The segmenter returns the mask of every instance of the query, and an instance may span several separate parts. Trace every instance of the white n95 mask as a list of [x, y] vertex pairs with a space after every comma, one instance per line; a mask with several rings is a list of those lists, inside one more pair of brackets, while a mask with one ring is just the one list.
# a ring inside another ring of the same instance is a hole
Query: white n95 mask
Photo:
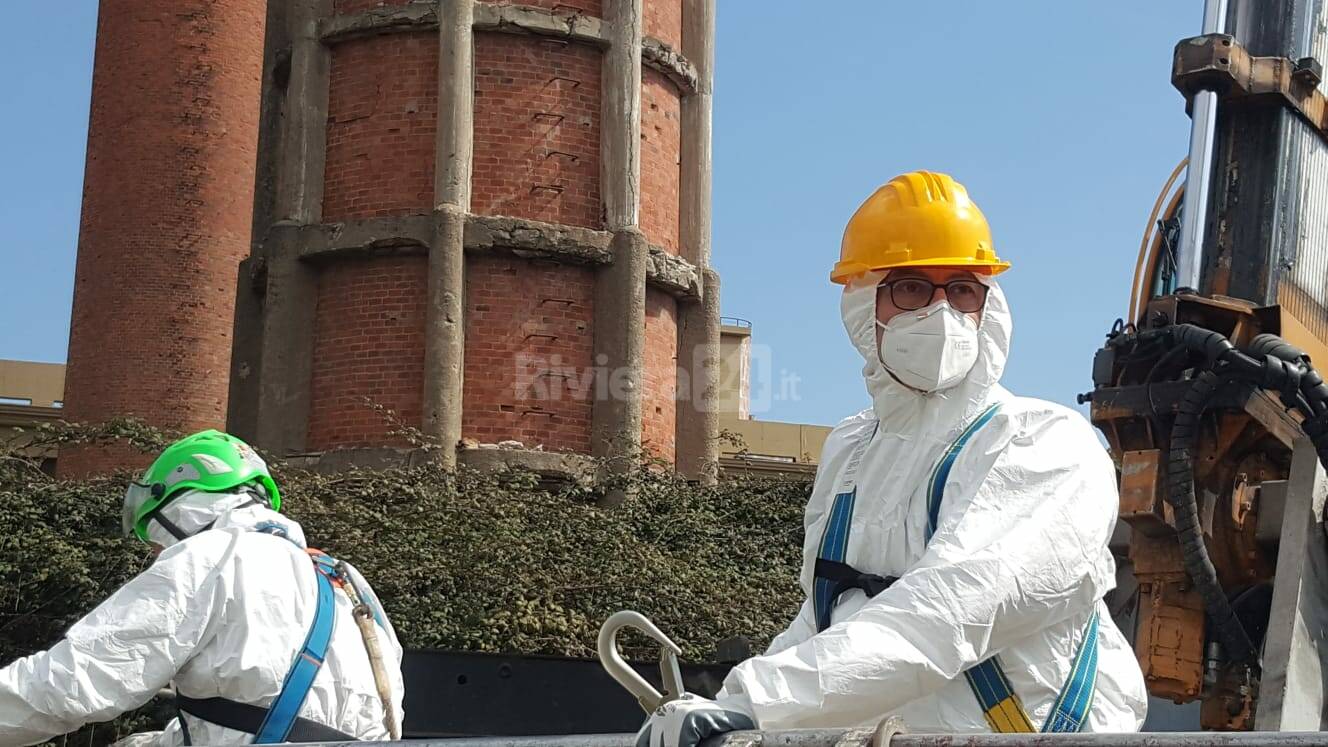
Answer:
[[903, 384], [925, 393], [931, 393], [949, 388], [963, 380], [975, 363], [979, 355], [977, 326], [969, 316], [953, 309], [947, 301], [943, 300], [924, 309], [900, 312], [887, 323], [875, 322], [883, 330], [877, 354], [883, 366]]

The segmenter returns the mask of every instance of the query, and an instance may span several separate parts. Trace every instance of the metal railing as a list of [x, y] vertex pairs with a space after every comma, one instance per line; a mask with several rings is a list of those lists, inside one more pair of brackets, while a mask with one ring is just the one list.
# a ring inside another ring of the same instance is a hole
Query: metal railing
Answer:
[[[882, 735], [878, 741], [875, 729], [810, 729], [806, 730], [733, 732], [707, 741], [703, 747], [962, 747], [1134, 747], [1141, 744], [1156, 747], [1199, 747], [1203, 746], [1256, 747], [1320, 747], [1326, 743], [1325, 734], [1312, 732], [1200, 732], [1196, 733], [1162, 732], [1144, 734], [1128, 733], [992, 734], [906, 734]], [[358, 745], [407, 745], [411, 747], [635, 747], [635, 734], [585, 735], [518, 737], [495, 737], [417, 740], [402, 742], [354, 743]], [[322, 747], [333, 747], [331, 742]]]

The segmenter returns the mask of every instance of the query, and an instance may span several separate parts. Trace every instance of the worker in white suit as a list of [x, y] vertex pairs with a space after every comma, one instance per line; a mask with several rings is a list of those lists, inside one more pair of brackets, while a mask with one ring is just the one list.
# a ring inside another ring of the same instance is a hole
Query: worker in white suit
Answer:
[[354, 568], [308, 547], [300, 525], [278, 513], [281, 496], [263, 460], [239, 438], [206, 430], [171, 445], [125, 493], [124, 530], [161, 550], [153, 564], [75, 624], [53, 648], [18, 660], [0, 670], [0, 747], [36, 744], [91, 723], [107, 721], [144, 705], [168, 685], [174, 688], [179, 714], [163, 731], [133, 736], [121, 742], [136, 747], [394, 739], [402, 719], [401, 647], [370, 586]]
[[863, 373], [873, 406], [840, 422], [827, 439], [806, 513], [802, 586], [808, 597], [791, 624], [764, 653], [733, 668], [715, 701], [689, 696], [659, 708], [642, 729], [637, 743], [654, 747], [692, 747], [707, 736], [741, 728], [856, 727], [896, 715], [916, 733], [1138, 731], [1147, 712], [1144, 682], [1133, 652], [1101, 601], [1114, 585], [1114, 562], [1107, 545], [1119, 511], [1114, 467], [1085, 418], [1061, 405], [1012, 395], [999, 385], [1013, 333], [1009, 307], [994, 277], [1010, 266], [996, 256], [986, 220], [961, 185], [942, 173], [914, 172], [893, 179], [862, 204], [847, 226], [831, 280], [844, 286], [841, 309], [847, 334], [865, 361]]

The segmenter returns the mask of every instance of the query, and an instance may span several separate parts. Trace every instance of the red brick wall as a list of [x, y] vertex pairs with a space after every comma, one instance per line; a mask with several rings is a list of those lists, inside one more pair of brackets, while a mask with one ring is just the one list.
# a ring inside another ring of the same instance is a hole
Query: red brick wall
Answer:
[[583, 15], [594, 16], [602, 16], [602, 5], [601, 0], [496, 0], [491, 3], [497, 5], [520, 5], [544, 8], [562, 13], [578, 12]]
[[[472, 256], [467, 259], [463, 435], [489, 444], [513, 438], [530, 447], [541, 445], [549, 451], [590, 452], [591, 411], [595, 389], [590, 370], [593, 362], [592, 333], [594, 271], [589, 268], [495, 256]], [[541, 374], [551, 369], [570, 378], [550, 377]]]
[[421, 32], [354, 39], [333, 47], [330, 80], [323, 218], [325, 222], [398, 214], [427, 213], [432, 209], [437, 101], [438, 35]]
[[[472, 212], [483, 214], [509, 216], [598, 228], [602, 225], [599, 183], [601, 51], [578, 43], [563, 45], [531, 37], [497, 33], [480, 33], [475, 35], [475, 116]], [[562, 192], [538, 188], [542, 185], [561, 187]]]
[[647, 290], [646, 302], [643, 409], [643, 439], [647, 452], [672, 463], [675, 456], [675, 434], [677, 389], [677, 303], [673, 297], [662, 291], [651, 288]]
[[[119, 415], [139, 415], [154, 425], [187, 431], [224, 426], [238, 262], [249, 252], [266, 4], [265, 0], [138, 0], [132, 3], [104, 3], [99, 13], [65, 397], [67, 418], [95, 423]], [[126, 462], [120, 450], [68, 449], [60, 454], [59, 471], [62, 476], [79, 476], [119, 466], [141, 466], [152, 458], [140, 454]]]
[[365, 405], [362, 396], [394, 411], [403, 423], [417, 427], [422, 419], [424, 332], [426, 301], [427, 258], [420, 255], [398, 255], [346, 260], [323, 268], [319, 281], [307, 445], [313, 450], [355, 446], [380, 446], [390, 442], [386, 435], [392, 428], [381, 415]]
[[400, 6], [409, 4], [414, 0], [334, 0], [333, 7], [335, 14], [350, 14], [362, 12], [381, 6]]
[[656, 38], [669, 44], [677, 51], [681, 51], [682, 43], [682, 0], [644, 0], [643, 32], [645, 36]]
[[679, 237], [680, 131], [680, 99], [678, 90], [664, 75], [650, 68], [643, 68], [641, 135], [641, 228], [651, 242], [665, 248], [672, 253], [678, 253]]

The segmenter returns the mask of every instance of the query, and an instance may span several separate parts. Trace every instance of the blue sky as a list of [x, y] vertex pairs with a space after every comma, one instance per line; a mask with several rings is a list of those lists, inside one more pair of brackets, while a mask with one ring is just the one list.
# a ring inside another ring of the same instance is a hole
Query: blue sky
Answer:
[[862, 362], [842, 331], [838, 313], [839, 288], [827, 282], [846, 220], [873, 189], [899, 172], [922, 168], [949, 172], [965, 184], [990, 221], [998, 253], [1015, 264], [1001, 279], [1015, 313], [1014, 347], [1004, 383], [1016, 393], [1072, 404], [1075, 394], [1090, 389], [1091, 358], [1109, 326], [1125, 309], [1139, 242], [1156, 193], [1187, 148], [1188, 122], [1182, 97], [1168, 83], [1174, 42], [1200, 30], [1201, 2], [1125, 0], [1110, 2], [844, 2], [834, 11], [809, 12], [810, 3], [740, 2], [720, 0], [714, 135], [714, 258], [723, 279], [723, 313], [753, 320], [755, 342], [770, 345], [776, 381], [782, 368], [800, 376], [799, 400], [775, 403], [765, 419], [831, 423], [868, 403], [858, 372]]
[[[1154, 195], [1185, 150], [1188, 127], [1182, 100], [1168, 82], [1172, 45], [1200, 28], [1200, 2], [1121, 0], [1112, 3], [887, 1], [820, 3], [721, 0], [718, 22], [714, 149], [714, 261], [723, 278], [723, 313], [753, 321], [755, 343], [769, 348], [777, 395], [762, 419], [831, 423], [866, 404], [857, 358], [838, 321], [838, 287], [827, 282], [846, 218], [874, 188], [899, 172], [920, 168], [949, 172], [965, 183], [991, 222], [998, 252], [1016, 265], [1002, 279], [1015, 312], [1014, 350], [1004, 383], [1017, 393], [1069, 403], [1088, 387], [1092, 353], [1127, 301], [1135, 254]], [[10, 7], [0, 50], [0, 99], [9, 115], [0, 119], [0, 224], [7, 228], [0, 259], [0, 357], [59, 362], [65, 359], [85, 149], [96, 5], [95, 0], [77, 0], [52, 17], [39, 2]], [[780, 377], [792, 385], [779, 397]]]

